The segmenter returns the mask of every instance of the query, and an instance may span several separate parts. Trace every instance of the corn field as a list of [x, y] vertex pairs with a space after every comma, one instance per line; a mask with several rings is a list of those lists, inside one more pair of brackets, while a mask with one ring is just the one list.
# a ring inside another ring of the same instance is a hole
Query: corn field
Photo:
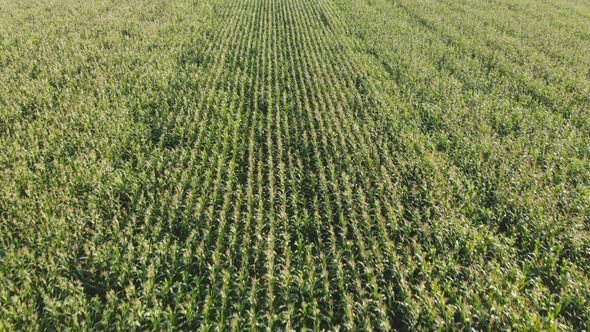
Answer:
[[356, 0], [97, 0], [0, 0], [0, 330], [193, 330], [204, 331], [241, 330], [589, 330], [590, 324], [590, 2], [583, 0]]

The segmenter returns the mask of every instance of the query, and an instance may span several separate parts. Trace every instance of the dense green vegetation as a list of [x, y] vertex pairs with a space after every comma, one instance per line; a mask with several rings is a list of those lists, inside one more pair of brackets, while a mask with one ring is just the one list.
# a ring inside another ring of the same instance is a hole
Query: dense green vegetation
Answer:
[[173, 0], [78, 1], [70, 0], [0, 0], [0, 330], [106, 329], [237, 330], [247, 329], [378, 330], [452, 329], [588, 330], [590, 321], [590, 2], [571, 0]]

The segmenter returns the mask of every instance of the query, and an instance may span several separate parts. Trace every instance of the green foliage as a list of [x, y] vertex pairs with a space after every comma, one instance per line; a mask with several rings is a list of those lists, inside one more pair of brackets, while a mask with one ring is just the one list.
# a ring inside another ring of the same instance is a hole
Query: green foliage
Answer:
[[361, 0], [231, 0], [23, 1], [0, 0], [0, 330], [439, 330], [586, 330], [590, 329], [590, 7], [585, 2], [514, 0]]

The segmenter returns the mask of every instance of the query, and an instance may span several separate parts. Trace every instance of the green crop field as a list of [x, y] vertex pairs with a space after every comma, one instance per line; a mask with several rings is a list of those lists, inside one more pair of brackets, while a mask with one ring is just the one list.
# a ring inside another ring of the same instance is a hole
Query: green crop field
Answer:
[[31, 330], [316, 330], [590, 330], [590, 0], [0, 0], [0, 331]]

